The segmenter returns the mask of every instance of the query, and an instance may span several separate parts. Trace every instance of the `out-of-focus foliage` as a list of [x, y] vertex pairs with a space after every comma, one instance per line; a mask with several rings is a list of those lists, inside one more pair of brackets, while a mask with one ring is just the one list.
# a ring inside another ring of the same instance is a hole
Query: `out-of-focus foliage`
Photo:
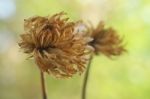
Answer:
[[[58, 12], [63, 11], [67, 12], [71, 20], [77, 20], [82, 19], [86, 21], [91, 21], [95, 26], [100, 20], [104, 20], [107, 26], [113, 26], [120, 34], [124, 38], [126, 46], [128, 53], [121, 56], [112, 60], [109, 59], [101, 55], [94, 58], [92, 65], [89, 82], [88, 91], [87, 90], [88, 99], [150, 99], [150, 78], [149, 80], [150, 72], [150, 44], [149, 46], [150, 38], [150, 0], [0, 0], [0, 99], [41, 99], [41, 97], [39, 71], [38, 67], [34, 63], [32, 59], [26, 60], [26, 55], [21, 53], [17, 44], [18, 40], [18, 35], [23, 32], [23, 20], [31, 16], [39, 15], [43, 16], [53, 14]], [[48, 75], [46, 75], [47, 92], [50, 99], [80, 99], [80, 94], [83, 75], [79, 76], [78, 75], [70, 79], [55, 79]]]

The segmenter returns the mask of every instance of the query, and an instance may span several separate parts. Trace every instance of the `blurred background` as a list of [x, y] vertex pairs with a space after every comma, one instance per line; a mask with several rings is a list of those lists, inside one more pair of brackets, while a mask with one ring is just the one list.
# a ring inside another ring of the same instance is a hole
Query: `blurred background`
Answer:
[[[40, 76], [39, 70], [32, 59], [26, 60], [27, 55], [23, 54], [19, 49], [17, 43], [19, 38], [19, 34], [23, 33], [23, 20], [29, 17], [37, 15], [44, 16], [51, 15], [55, 13], [63, 11], [67, 12], [71, 20], [78, 20], [82, 19], [85, 21], [91, 21], [95, 25], [101, 20], [105, 21], [107, 27], [111, 26], [115, 28], [120, 34], [124, 39], [128, 53], [125, 54], [112, 60], [109, 59], [103, 55], [94, 57], [92, 64], [90, 76], [88, 84], [87, 99], [150, 99], [150, 46], [150, 1], [148, 0], [0, 0], [0, 99], [42, 99], [41, 93]], [[72, 78], [68, 79], [58, 79], [54, 78], [49, 75], [46, 75], [46, 80], [47, 92], [49, 99], [80, 99], [81, 90], [82, 86], [83, 75], [77, 75]]]

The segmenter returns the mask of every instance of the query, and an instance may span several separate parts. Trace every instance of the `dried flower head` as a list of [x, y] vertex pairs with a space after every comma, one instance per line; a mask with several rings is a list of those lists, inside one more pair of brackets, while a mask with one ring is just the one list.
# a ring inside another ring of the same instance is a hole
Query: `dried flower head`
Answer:
[[89, 33], [93, 39], [94, 40], [90, 42], [90, 44], [93, 48], [94, 46], [95, 52], [95, 54], [101, 53], [109, 57], [114, 56], [116, 56], [122, 54], [125, 50], [122, 44], [122, 39], [120, 39], [120, 38], [116, 31], [112, 28], [105, 28], [104, 26], [104, 22], [100, 22], [96, 28], [90, 27], [92, 28], [88, 28]]
[[41, 70], [53, 75], [53, 76], [58, 77], [70, 77], [74, 74], [78, 73], [82, 73], [84, 71], [85, 65], [87, 62], [87, 56], [90, 50], [90, 49], [87, 44], [89, 43], [89, 38], [81, 36], [79, 31], [75, 30], [76, 24], [76, 22], [68, 22], [68, 18], [64, 18], [65, 13], [61, 12], [52, 16], [44, 17], [39, 16], [30, 18], [25, 20], [24, 25], [25, 33], [21, 35], [21, 40], [19, 43], [20, 48], [24, 50], [24, 52], [33, 56], [35, 60], [36, 63]]

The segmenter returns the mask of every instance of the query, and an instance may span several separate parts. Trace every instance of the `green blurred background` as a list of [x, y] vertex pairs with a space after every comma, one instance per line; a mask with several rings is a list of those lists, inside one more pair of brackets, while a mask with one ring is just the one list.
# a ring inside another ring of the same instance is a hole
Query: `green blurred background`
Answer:
[[[109, 59], [103, 55], [94, 57], [91, 70], [88, 86], [87, 95], [88, 99], [150, 99], [150, 43], [150, 0], [0, 0], [0, 99], [42, 99], [41, 93], [40, 78], [39, 68], [35, 65], [34, 61], [30, 59], [26, 60], [27, 55], [23, 54], [19, 49], [17, 43], [19, 38], [19, 34], [23, 33], [23, 20], [31, 16], [39, 15], [44, 16], [53, 14], [58, 12], [63, 11], [67, 12], [71, 20], [78, 20], [82, 19], [86, 21], [90, 20], [95, 26], [100, 20], [104, 20], [108, 26], [113, 26], [120, 34], [124, 39], [128, 53], [125, 54], [112, 60]], [[49, 75], [46, 75], [46, 80], [47, 92], [49, 99], [80, 99], [82, 85], [83, 75], [77, 75], [72, 78], [68, 79], [58, 79], [54, 78]]]

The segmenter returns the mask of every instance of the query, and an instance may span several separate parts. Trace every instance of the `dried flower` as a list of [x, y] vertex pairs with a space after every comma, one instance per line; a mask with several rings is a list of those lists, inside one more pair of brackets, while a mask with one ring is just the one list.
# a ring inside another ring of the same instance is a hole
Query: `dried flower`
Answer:
[[84, 71], [85, 65], [87, 62], [87, 56], [90, 51], [90, 49], [88, 45], [89, 41], [89, 37], [84, 37], [80, 35], [80, 31], [75, 30], [76, 24], [76, 22], [68, 22], [68, 18], [64, 18], [65, 13], [61, 12], [52, 16], [44, 17], [39, 16], [33, 17], [30, 18], [25, 20], [24, 25], [25, 33], [21, 35], [21, 40], [19, 43], [20, 48], [24, 50], [25, 53], [29, 54], [34, 57], [36, 63], [41, 70], [53, 75], [56, 77], [70, 77], [74, 74], [78, 73], [82, 73]]
[[112, 28], [106, 28], [104, 27], [104, 23], [102, 22], [100, 22], [96, 28], [90, 27], [92, 28], [88, 28], [89, 33], [93, 39], [94, 40], [90, 42], [90, 44], [93, 48], [94, 46], [95, 52], [95, 54], [101, 53], [109, 57], [114, 56], [116, 56], [122, 54], [125, 50], [122, 44], [122, 39], [120, 39], [120, 38], [116, 31]]

